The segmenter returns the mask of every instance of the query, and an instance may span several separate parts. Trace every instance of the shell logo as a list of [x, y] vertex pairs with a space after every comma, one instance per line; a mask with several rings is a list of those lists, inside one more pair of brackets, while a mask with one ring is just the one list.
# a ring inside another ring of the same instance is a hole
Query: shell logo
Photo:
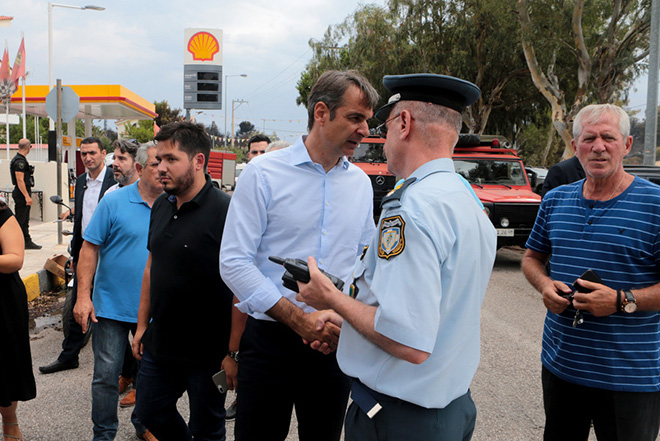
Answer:
[[193, 55], [193, 59], [197, 61], [212, 61], [214, 57], [219, 51], [219, 44], [217, 39], [211, 34], [207, 32], [198, 32], [191, 37], [188, 43], [187, 50]]

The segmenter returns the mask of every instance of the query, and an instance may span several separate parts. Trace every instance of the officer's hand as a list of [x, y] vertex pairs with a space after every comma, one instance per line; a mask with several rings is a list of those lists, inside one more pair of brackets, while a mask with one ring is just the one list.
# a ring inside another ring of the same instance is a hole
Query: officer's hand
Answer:
[[297, 282], [299, 290], [299, 292], [296, 296], [296, 300], [304, 302], [318, 310], [331, 309], [330, 300], [332, 296], [338, 293], [342, 294], [334, 285], [331, 280], [320, 272], [314, 258], [310, 256], [308, 259], [308, 265], [310, 276], [310, 283]]
[[32, 198], [29, 196], [28, 196], [24, 199], [26, 199], [26, 204], [27, 206], [31, 206], [32, 204]]
[[581, 279], [578, 279], [578, 284], [593, 291], [586, 293], [582, 293], [576, 292], [574, 296], [573, 304], [575, 308], [588, 311], [595, 316], [606, 316], [617, 312], [617, 291], [602, 284], [596, 283]]
[[318, 341], [319, 346], [326, 344], [325, 348], [328, 352], [336, 350], [339, 337], [339, 331], [337, 326], [331, 323], [323, 326], [319, 326], [319, 320], [323, 320], [321, 318], [323, 311], [315, 311], [311, 313], [305, 313], [297, 331], [302, 338], [304, 342], [313, 342]]
[[[338, 340], [341, 330], [341, 326], [343, 322], [343, 318], [333, 310], [324, 310], [320, 311], [317, 311], [315, 315], [316, 319], [316, 327], [317, 331], [322, 331], [325, 329], [330, 333], [335, 335]], [[317, 350], [327, 355], [333, 351], [332, 346], [327, 343], [318, 340], [310, 341], [303, 339], [304, 343], [309, 345], [312, 349]]]
[[546, 285], [542, 291], [543, 301], [547, 309], [554, 313], [559, 314], [563, 312], [571, 303], [568, 299], [561, 297], [561, 294], [570, 294], [573, 290], [562, 282], [557, 280], [553, 280]]

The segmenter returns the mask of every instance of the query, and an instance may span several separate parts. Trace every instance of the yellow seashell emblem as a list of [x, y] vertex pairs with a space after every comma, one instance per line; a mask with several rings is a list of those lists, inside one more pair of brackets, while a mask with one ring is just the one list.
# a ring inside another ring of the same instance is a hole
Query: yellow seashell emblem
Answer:
[[207, 32], [198, 32], [191, 37], [188, 43], [187, 50], [193, 55], [193, 59], [197, 61], [212, 61], [214, 57], [219, 51], [219, 44], [217, 39], [211, 34]]

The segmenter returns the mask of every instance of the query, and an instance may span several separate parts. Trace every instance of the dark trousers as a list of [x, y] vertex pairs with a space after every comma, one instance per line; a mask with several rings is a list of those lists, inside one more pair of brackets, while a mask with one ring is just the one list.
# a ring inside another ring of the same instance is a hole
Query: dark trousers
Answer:
[[22, 230], [25, 242], [27, 244], [31, 242], [31, 238], [29, 232], [29, 226], [30, 212], [31, 206], [26, 205], [26, 200], [23, 194], [16, 187], [12, 193], [12, 197], [15, 203], [15, 216]]
[[544, 434], [544, 441], [584, 441], [588, 439], [591, 423], [599, 441], [656, 441], [660, 428], [660, 392], [619, 392], [582, 386], [562, 380], [543, 367], [542, 372], [542, 383], [546, 420]]
[[[220, 369], [220, 364], [205, 366], [191, 366], [183, 364], [157, 362], [145, 349], [138, 373], [138, 387], [136, 391], [136, 407], [139, 419], [153, 434], [160, 441], [224, 441], [226, 433], [224, 405], [226, 394], [220, 394], [211, 377]], [[190, 415], [189, 425], [185, 422], [176, 407], [177, 401], [186, 391], [189, 397]], [[262, 422], [253, 422], [254, 425]]]
[[385, 396], [381, 394], [373, 395], [383, 408], [371, 419], [358, 406], [355, 402], [351, 403], [346, 416], [345, 441], [470, 441], [475, 427], [477, 410], [469, 391], [462, 396], [457, 398], [444, 408], [440, 409], [427, 409], [399, 399]]
[[132, 351], [132, 344], [128, 344], [125, 351], [123, 365], [122, 363], [121, 376], [122, 376], [128, 379], [135, 379], [137, 375], [139, 365], [137, 360], [134, 357]]
[[292, 410], [294, 405], [298, 422], [299, 441], [336, 441], [340, 438], [350, 385], [349, 380], [339, 369], [334, 353], [327, 356], [311, 349], [302, 342], [302, 338], [285, 325], [275, 322], [254, 319], [249, 317], [240, 343], [240, 360], [238, 374], [238, 386], [239, 394], [235, 427], [235, 440], [240, 441], [278, 441], [285, 440], [289, 431]]
[[[68, 334], [64, 339], [62, 343], [62, 351], [58, 357], [58, 361], [62, 362], [77, 361], [78, 359], [79, 353], [82, 347], [84, 336], [81, 325], [77, 323], [72, 313], [69, 317], [69, 330]], [[72, 293], [72, 300], [74, 306], [77, 299], [77, 277], [74, 273]]]

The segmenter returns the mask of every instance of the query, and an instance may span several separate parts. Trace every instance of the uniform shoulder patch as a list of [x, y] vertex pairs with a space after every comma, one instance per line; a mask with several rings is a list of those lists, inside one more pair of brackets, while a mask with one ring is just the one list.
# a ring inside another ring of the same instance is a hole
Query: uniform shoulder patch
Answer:
[[386, 217], [381, 220], [379, 236], [378, 255], [380, 258], [389, 259], [402, 253], [405, 247], [405, 237], [404, 232], [405, 222], [401, 216], [397, 215], [398, 216]]
[[15, 171], [24, 172], [26, 169], [27, 171], [27, 165], [25, 161], [19, 159], [14, 162], [14, 169]]

